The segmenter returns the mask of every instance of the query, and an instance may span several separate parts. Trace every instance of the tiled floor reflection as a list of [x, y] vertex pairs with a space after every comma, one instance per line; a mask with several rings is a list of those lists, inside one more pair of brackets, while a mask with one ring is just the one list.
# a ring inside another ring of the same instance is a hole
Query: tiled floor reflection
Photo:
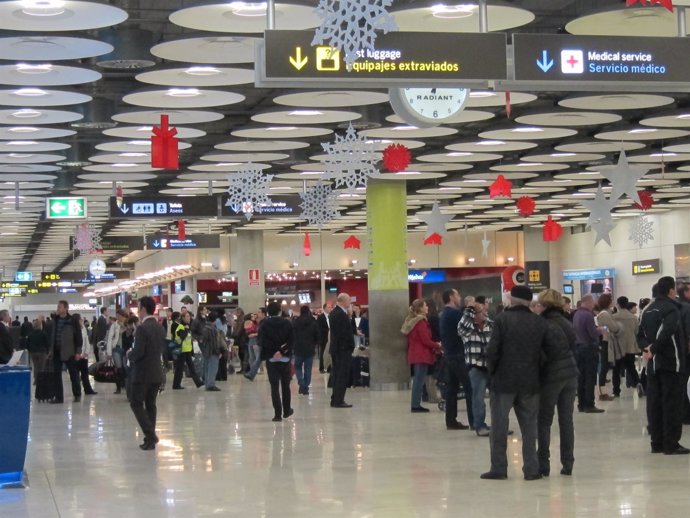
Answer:
[[[486, 518], [559, 517], [687, 517], [690, 458], [650, 455], [644, 428], [644, 408], [629, 390], [621, 400], [602, 404], [608, 413], [600, 415], [576, 415], [576, 464], [573, 478], [560, 477], [557, 458], [552, 468], [556, 475], [540, 482], [522, 481], [519, 434], [509, 447], [515, 462], [506, 482], [481, 481], [478, 474], [488, 469], [488, 441], [467, 431], [446, 431], [442, 415], [437, 410], [425, 415], [409, 414], [409, 393], [378, 393], [360, 389], [348, 391], [351, 410], [330, 409], [323, 379], [316, 373], [311, 397], [294, 396], [295, 418], [273, 424], [266, 377], [260, 376], [252, 383], [233, 375], [218, 394], [195, 390], [165, 391], [159, 399], [159, 434], [162, 440], [155, 452], [140, 452], [135, 422], [124, 397], [112, 395], [112, 386], [97, 386], [100, 395], [62, 406], [34, 405], [27, 467], [31, 488], [0, 491], [0, 518], [200, 517], [412, 517], [461, 516]], [[690, 436], [682, 442], [690, 446]]]

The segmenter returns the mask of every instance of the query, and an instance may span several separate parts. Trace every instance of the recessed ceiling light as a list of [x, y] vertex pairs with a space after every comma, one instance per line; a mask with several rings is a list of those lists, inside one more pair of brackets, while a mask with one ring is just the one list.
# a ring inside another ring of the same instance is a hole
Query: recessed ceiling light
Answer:
[[16, 71], [20, 73], [29, 74], [42, 74], [51, 72], [53, 70], [53, 66], [50, 64], [29, 64], [21, 63], [16, 65]]
[[301, 172], [300, 175], [303, 176], [319, 176], [325, 173], [321, 172], [311, 172], [307, 171], [309, 172]]
[[215, 164], [216, 167], [220, 167], [235, 166], [242, 164], [238, 162], [231, 163], [229, 162], [222, 162]]
[[13, 158], [24, 159], [33, 157], [35, 155], [31, 154], [13, 153], [9, 153], [8, 157]]
[[229, 5], [233, 14], [240, 16], [252, 17], [263, 16], [266, 14], [267, 2], [252, 2], [232, 1]]
[[136, 129], [136, 131], [141, 132], [150, 132], [153, 130], [153, 126], [141, 126]]
[[477, 142], [476, 146], [477, 145], [482, 146], [498, 146], [507, 144], [503, 141], [497, 140], [485, 140], [487, 141], [483, 141]]
[[545, 164], [537, 162], [533, 162], [531, 163], [521, 163], [517, 164], [517, 167], [527, 167], [538, 166], [542, 166]]
[[442, 4], [438, 4], [431, 7], [432, 15], [437, 18], [450, 19], [455, 19], [471, 17], [477, 9], [477, 5], [471, 4], [463, 4], [452, 6]]
[[661, 157], [673, 157], [677, 156], [677, 154], [672, 152], [662, 152], [658, 153], [655, 153], [650, 155], [650, 157], [658, 158]]
[[184, 72], [188, 75], [197, 76], [209, 76], [216, 75], [220, 74], [220, 70], [218, 68], [210, 66], [194, 66], [189, 68]]
[[392, 128], [391, 129], [391, 130], [396, 131], [411, 131], [419, 129], [418, 127], [409, 125], [404, 125], [406, 126], [396, 126]]
[[690, 114], [682, 114], [675, 117], [678, 119], [679, 119], [683, 120], [690, 119]]
[[31, 16], [56, 16], [64, 13], [65, 0], [21, 0], [22, 12]]
[[450, 152], [452, 153], [448, 153], [447, 156], [452, 157], [462, 157], [471, 156], [474, 154], [470, 152]]
[[470, 94], [470, 98], [485, 98], [494, 97], [497, 95], [495, 92], [487, 91], [471, 91]]
[[293, 131], [299, 129], [295, 126], [273, 126], [266, 128], [266, 131]]
[[40, 117], [42, 114], [42, 112], [37, 110], [31, 109], [20, 109], [20, 110], [13, 112], [11, 116], [18, 118], [31, 118]]
[[419, 175], [423, 174], [421, 172], [407, 171], [403, 171], [405, 172], [394, 173], [398, 176]]
[[288, 113], [291, 116], [316, 116], [323, 115], [323, 112], [316, 110], [296, 110]]
[[638, 129], [631, 130], [627, 133], [634, 134], [653, 133], [658, 131], [657, 129], [653, 128], [642, 128]]
[[170, 88], [165, 95], [175, 97], [193, 97], [201, 95], [200, 91], [195, 88]]
[[23, 140], [19, 140], [17, 141], [10, 141], [6, 143], [9, 146], [27, 146], [39, 144], [35, 141]]
[[151, 145], [151, 141], [147, 140], [132, 140], [127, 142], [128, 145], [139, 146], [149, 146]]
[[13, 91], [14, 95], [23, 96], [34, 97], [43, 96], [47, 95], [47, 91], [37, 88], [23, 88]]
[[[113, 166], [111, 167], [121, 168], [125, 168], [136, 167], [137, 165], [138, 164], [128, 163], [115, 163], [111, 165]], [[113, 183], [111, 182], [106, 182], [109, 183]]]
[[521, 133], [536, 133], [545, 131], [541, 128], [535, 127], [518, 127], [520, 128], [515, 128], [511, 130], [512, 132]]
[[549, 155], [552, 157], [571, 157], [576, 156], [576, 153], [553, 153]]
[[40, 129], [35, 127], [24, 126], [21, 126], [17, 127], [9, 128], [8, 131], [14, 133], [32, 133], [40, 131]]
[[122, 153], [118, 156], [125, 157], [130, 157], [128, 158], [135, 157], [141, 157], [148, 156], [148, 153], [134, 152], [124, 152], [126, 153]]

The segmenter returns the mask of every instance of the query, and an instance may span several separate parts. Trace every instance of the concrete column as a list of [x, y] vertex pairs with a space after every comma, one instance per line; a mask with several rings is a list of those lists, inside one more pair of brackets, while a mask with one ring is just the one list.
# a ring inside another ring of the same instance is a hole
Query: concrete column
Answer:
[[375, 390], [399, 390], [409, 387], [410, 373], [406, 358], [407, 343], [405, 336], [401, 334], [400, 329], [407, 312], [409, 295], [408, 288], [406, 206], [406, 182], [378, 180], [369, 182], [367, 190], [367, 210], [369, 245], [369, 272], [368, 276], [371, 355], [370, 367], [371, 375], [371, 388]]
[[[237, 274], [238, 280], [239, 304], [247, 314], [265, 305], [265, 289], [264, 252], [263, 231], [249, 230], [237, 230], [236, 245], [231, 247], [232, 265]], [[254, 270], [258, 270], [258, 281], [254, 277], [250, 281], [250, 272]]]

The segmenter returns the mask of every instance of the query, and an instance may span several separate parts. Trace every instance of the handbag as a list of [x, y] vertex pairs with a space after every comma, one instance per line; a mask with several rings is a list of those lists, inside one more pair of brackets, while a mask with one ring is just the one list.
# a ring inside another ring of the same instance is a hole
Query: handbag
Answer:
[[98, 365], [94, 373], [94, 378], [96, 382], [105, 383], [116, 383], [118, 379], [118, 373], [113, 361], [110, 360]]

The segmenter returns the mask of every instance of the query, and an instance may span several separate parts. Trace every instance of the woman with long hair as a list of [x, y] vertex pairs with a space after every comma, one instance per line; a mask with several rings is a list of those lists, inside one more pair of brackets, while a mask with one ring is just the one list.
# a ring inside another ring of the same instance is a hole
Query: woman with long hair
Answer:
[[610, 369], [610, 363], [613, 363], [614, 355], [612, 334], [618, 334], [622, 328], [621, 324], [614, 320], [611, 312], [611, 308], [613, 300], [611, 294], [605, 293], [599, 297], [597, 304], [597, 315], [596, 319], [598, 326], [604, 329], [600, 345], [598, 380], [599, 390], [599, 401], [611, 401], [615, 398], [607, 393], [606, 384], [606, 377]]

